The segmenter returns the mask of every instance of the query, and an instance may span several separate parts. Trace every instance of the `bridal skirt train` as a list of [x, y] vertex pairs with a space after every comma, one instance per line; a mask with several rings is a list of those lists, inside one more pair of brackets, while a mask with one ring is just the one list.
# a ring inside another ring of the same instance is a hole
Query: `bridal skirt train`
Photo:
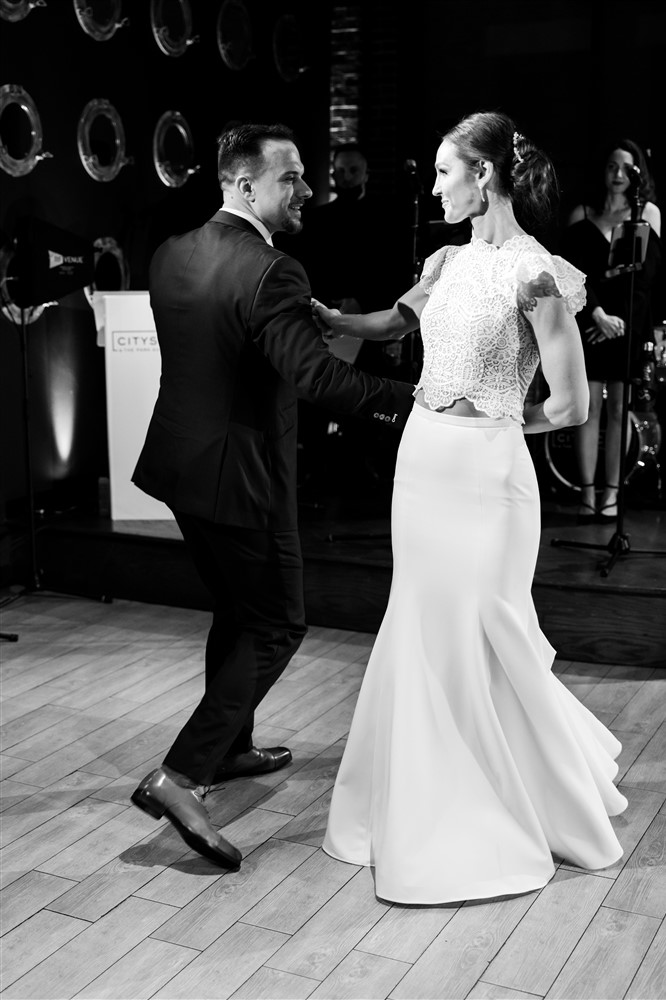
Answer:
[[397, 459], [392, 514], [394, 572], [388, 605], [369, 660], [335, 787], [323, 847], [334, 859], [375, 868], [377, 896], [394, 902], [432, 904], [526, 892], [545, 885], [554, 873], [553, 855], [583, 868], [598, 869], [612, 864], [623, 854], [608, 817], [622, 812], [628, 803], [613, 785], [621, 744], [551, 673], [554, 651], [539, 626], [531, 595], [540, 535], [540, 508], [536, 475], [522, 430], [514, 421], [466, 418], [434, 412], [415, 405], [404, 431]]

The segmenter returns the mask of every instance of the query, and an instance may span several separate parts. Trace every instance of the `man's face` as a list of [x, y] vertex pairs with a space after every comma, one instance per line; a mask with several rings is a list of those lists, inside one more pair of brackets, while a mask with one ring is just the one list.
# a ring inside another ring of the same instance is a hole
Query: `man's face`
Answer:
[[261, 173], [252, 179], [252, 192], [254, 197], [250, 202], [251, 210], [270, 232], [283, 231], [296, 234], [302, 228], [301, 209], [304, 202], [312, 196], [312, 191], [303, 179], [304, 168], [298, 150], [294, 144], [288, 141], [271, 139], [264, 145], [264, 167]]
[[338, 153], [335, 157], [333, 167], [333, 177], [337, 191], [347, 191], [358, 188], [364, 188], [367, 180], [368, 173], [367, 162], [364, 156], [359, 151], [346, 151]]

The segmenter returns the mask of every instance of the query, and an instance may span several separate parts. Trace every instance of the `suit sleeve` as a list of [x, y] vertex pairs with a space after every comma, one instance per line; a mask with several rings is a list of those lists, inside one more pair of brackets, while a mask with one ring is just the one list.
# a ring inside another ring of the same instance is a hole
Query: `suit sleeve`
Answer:
[[330, 354], [312, 317], [310, 304], [311, 292], [304, 270], [296, 260], [285, 255], [273, 260], [263, 276], [252, 305], [249, 323], [253, 342], [283, 379], [291, 384], [299, 397], [337, 412], [351, 414], [388, 423], [398, 428], [403, 427], [413, 405], [413, 385], [376, 377], [360, 371]]

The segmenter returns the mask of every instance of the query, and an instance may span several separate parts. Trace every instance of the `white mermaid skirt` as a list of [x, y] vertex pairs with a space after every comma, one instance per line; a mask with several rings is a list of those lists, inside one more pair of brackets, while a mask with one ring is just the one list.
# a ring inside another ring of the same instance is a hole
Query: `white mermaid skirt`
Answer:
[[375, 867], [376, 893], [382, 899], [404, 903], [432, 904], [526, 892], [544, 886], [554, 873], [553, 855], [583, 868], [600, 869], [613, 863], [623, 854], [608, 817], [622, 812], [628, 803], [613, 785], [621, 744], [551, 673], [554, 650], [540, 629], [531, 595], [540, 535], [540, 504], [534, 467], [520, 427], [512, 420], [470, 419], [436, 413], [415, 405], [404, 431], [397, 460], [392, 515], [394, 571], [388, 605], [369, 660], [335, 786], [323, 848], [335, 859]]

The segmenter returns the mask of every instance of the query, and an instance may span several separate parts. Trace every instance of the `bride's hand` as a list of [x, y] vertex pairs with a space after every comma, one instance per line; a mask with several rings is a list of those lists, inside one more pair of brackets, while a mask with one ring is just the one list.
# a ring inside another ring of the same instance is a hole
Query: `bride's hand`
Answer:
[[342, 315], [339, 309], [330, 309], [317, 300], [312, 297], [311, 302], [313, 317], [322, 334], [323, 338], [327, 343], [342, 336], [342, 331], [336, 331], [336, 325], [338, 320]]

